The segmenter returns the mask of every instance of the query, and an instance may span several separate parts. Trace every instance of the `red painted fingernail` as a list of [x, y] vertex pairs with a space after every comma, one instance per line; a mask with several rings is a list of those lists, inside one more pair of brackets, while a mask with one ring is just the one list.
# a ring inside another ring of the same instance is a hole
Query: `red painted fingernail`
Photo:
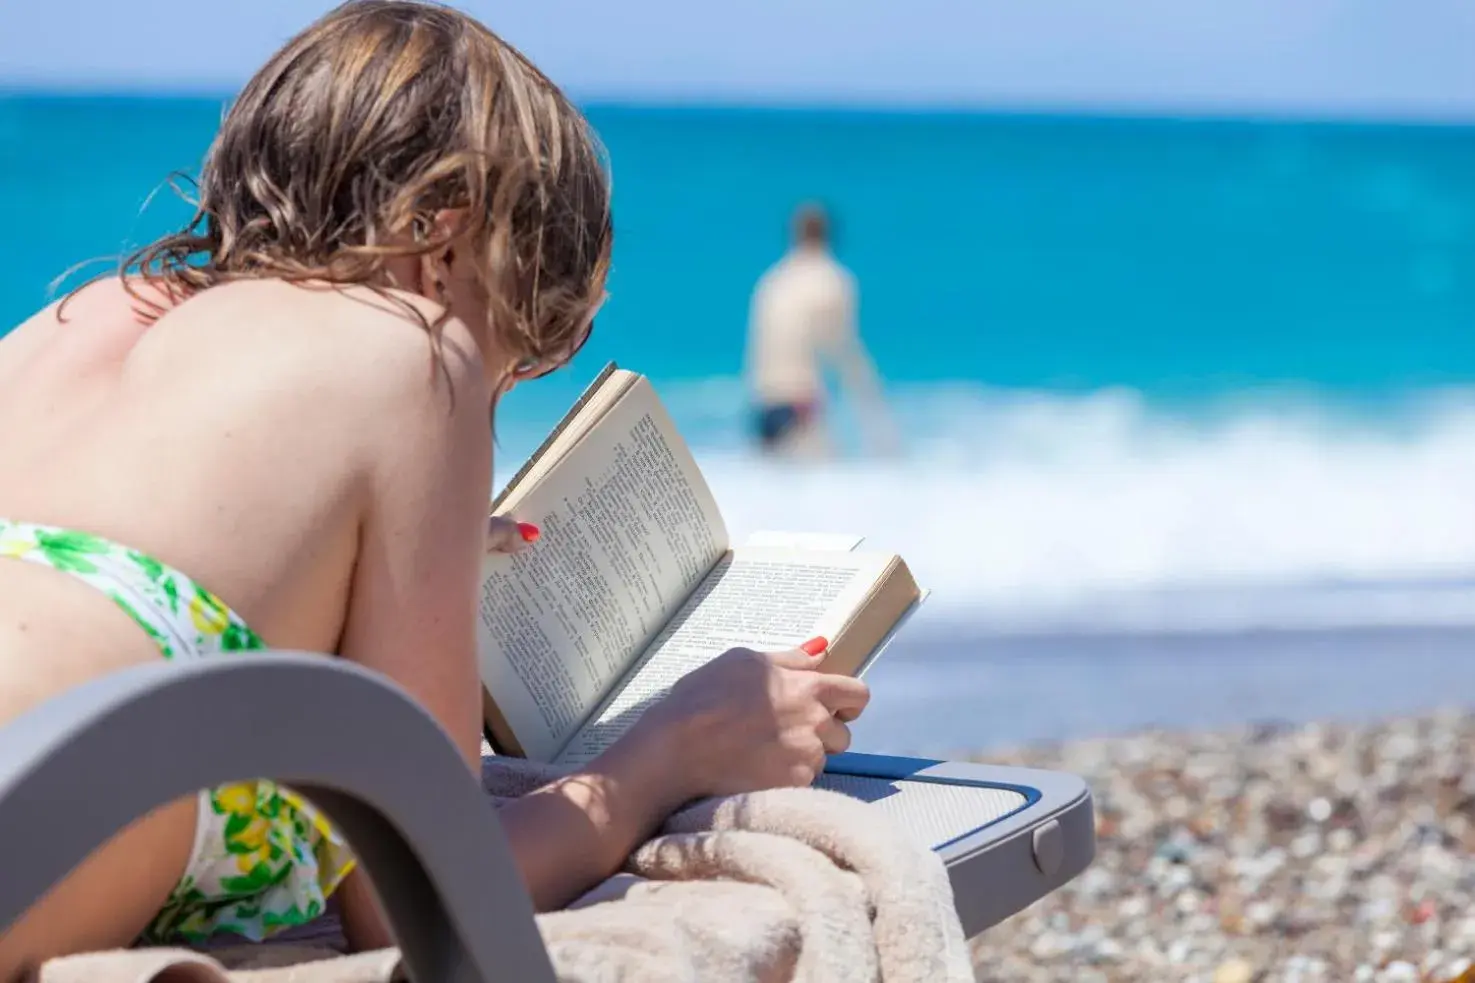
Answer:
[[534, 543], [540, 538], [541, 532], [538, 526], [530, 523], [519, 522], [517, 525], [518, 530], [523, 540], [528, 543]]
[[819, 636], [807, 641], [800, 646], [801, 650], [810, 655], [815, 656], [819, 655], [825, 652], [829, 644], [828, 640], [822, 636]]

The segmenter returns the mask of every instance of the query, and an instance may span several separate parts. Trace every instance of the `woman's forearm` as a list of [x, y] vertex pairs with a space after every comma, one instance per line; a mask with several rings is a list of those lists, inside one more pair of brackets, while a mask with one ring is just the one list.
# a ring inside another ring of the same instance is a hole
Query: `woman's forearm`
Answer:
[[671, 751], [670, 735], [654, 735], [651, 741], [632, 733], [582, 772], [560, 780], [504, 806], [499, 813], [517, 863], [537, 910], [546, 911], [562, 907], [617, 871], [631, 851], [652, 834], [662, 821], [687, 798], [685, 781]]
[[[503, 806], [498, 812], [517, 864], [538, 912], [561, 908], [618, 870], [629, 853], [649, 836], [665, 818], [688, 798], [670, 733], [651, 734], [633, 732], [583, 772], [555, 782]], [[337, 892], [346, 936], [354, 951], [372, 950], [395, 944], [382, 910], [364, 872], [357, 869]]]

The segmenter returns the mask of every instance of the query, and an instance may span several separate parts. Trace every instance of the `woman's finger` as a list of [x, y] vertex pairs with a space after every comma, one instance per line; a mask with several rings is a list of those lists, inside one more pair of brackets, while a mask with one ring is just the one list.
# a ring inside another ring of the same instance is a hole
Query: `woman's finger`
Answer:
[[813, 679], [814, 695], [833, 715], [842, 720], [852, 720], [859, 716], [869, 703], [870, 691], [866, 683], [853, 677], [836, 674], [820, 673]]
[[785, 668], [806, 670], [817, 668], [828, 648], [828, 640], [821, 636], [809, 640], [794, 649], [766, 653], [772, 664]]
[[845, 752], [851, 745], [851, 733], [849, 727], [842, 721], [834, 717], [829, 717], [816, 728], [816, 733], [822, 743], [827, 754], [837, 754]]
[[488, 552], [517, 553], [529, 548], [540, 537], [540, 531], [537, 526], [529, 523], [523, 523], [501, 516], [492, 516], [488, 518], [486, 547]]

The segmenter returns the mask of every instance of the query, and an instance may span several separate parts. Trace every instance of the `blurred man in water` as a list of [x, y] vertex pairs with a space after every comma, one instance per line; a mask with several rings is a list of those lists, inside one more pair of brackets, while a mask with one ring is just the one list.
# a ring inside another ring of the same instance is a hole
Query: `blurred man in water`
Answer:
[[754, 401], [754, 429], [760, 447], [766, 452], [798, 457], [823, 457], [833, 452], [833, 441], [824, 405], [823, 369], [832, 368], [861, 413], [871, 449], [890, 452], [896, 443], [882, 406], [879, 381], [871, 359], [860, 338], [857, 325], [857, 290], [854, 276], [831, 254], [828, 216], [818, 206], [808, 205], [799, 208], [793, 220], [793, 243], [787, 255], [763, 274], [755, 288], [750, 309], [747, 366], [748, 385]]

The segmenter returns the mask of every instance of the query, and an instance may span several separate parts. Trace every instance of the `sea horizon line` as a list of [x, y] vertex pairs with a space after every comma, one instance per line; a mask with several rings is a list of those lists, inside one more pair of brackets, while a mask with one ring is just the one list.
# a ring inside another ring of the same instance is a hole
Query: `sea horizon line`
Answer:
[[[1449, 112], [1282, 106], [1174, 101], [1119, 103], [1014, 99], [879, 97], [870, 94], [805, 96], [759, 93], [741, 97], [726, 93], [580, 93], [572, 90], [569, 94], [584, 111], [599, 113], [868, 118], [970, 118], [1005, 121], [1244, 124], [1253, 125], [1308, 125], [1361, 128], [1465, 129], [1475, 127], [1475, 112]], [[115, 81], [0, 79], [0, 101], [74, 102], [152, 102], [156, 101], [229, 103], [238, 89], [221, 84], [171, 85]]]

